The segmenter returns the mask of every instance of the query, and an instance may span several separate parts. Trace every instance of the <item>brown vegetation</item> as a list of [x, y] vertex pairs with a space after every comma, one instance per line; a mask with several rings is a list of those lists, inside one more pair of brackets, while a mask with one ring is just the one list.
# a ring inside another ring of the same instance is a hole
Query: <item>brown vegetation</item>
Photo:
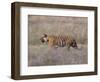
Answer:
[[[62, 65], [66, 64], [64, 65], [73, 64], [86, 64], [87, 62], [87, 39], [88, 41], [87, 36], [87, 22], [88, 22], [86, 17], [69, 17], [65, 16], [67, 17], [61, 16], [37, 16], [29, 15], [28, 18], [29, 19], [28, 22], [28, 46], [29, 44], [28, 51], [28, 64], [29, 66], [33, 66], [50, 65]], [[56, 49], [48, 47], [47, 45], [41, 43], [40, 40], [41, 36], [45, 33], [51, 35], [51, 34], [56, 35], [70, 35], [74, 37], [75, 37], [79, 47], [81, 46], [81, 49], [79, 50], [71, 48], [69, 52], [67, 49], [67, 47], [59, 48]]]

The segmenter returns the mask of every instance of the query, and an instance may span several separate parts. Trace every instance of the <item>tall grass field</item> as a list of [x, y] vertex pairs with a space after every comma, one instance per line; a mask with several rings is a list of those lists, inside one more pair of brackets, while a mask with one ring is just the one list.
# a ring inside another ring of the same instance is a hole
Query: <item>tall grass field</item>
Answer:
[[[28, 15], [28, 66], [40, 66], [63, 65], [72, 65], [83, 64], [87, 64], [88, 62], [88, 31], [87, 27], [88, 25], [88, 21], [87, 17], [79, 17], [63, 16], [54, 16], [38, 15]], [[80, 49], [75, 49], [71, 47], [69, 51], [67, 47], [68, 46], [62, 47], [60, 47], [56, 48], [48, 46], [48, 45], [41, 42], [40, 39], [43, 35], [44, 33], [50, 35], [55, 35], [57, 36], [62, 35], [66, 36], [70, 35], [73, 36], [76, 40], [77, 44], [79, 48]]]

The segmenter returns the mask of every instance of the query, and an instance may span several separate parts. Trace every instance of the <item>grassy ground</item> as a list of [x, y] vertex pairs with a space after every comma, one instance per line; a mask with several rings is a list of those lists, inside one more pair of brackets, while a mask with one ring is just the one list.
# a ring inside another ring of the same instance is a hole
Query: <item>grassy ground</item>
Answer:
[[29, 56], [28, 54], [29, 58], [28, 56], [29, 60], [28, 65], [31, 66], [38, 66], [53, 65], [67, 65], [71, 64], [69, 65], [74, 64], [86, 64], [87, 62], [87, 46], [85, 45], [78, 45], [82, 47], [79, 49], [70, 48], [70, 50], [66, 49], [68, 48], [66, 47], [52, 48], [47, 46], [47, 45], [34, 46], [30, 45], [29, 46]]
[[[88, 25], [88, 18], [86, 17], [79, 17], [63, 16], [51, 16], [39, 15], [41, 16], [35, 15], [29, 15], [28, 18], [28, 49], [28, 65], [31, 66], [36, 66], [53, 65], [61, 65], [78, 64], [86, 64], [88, 56], [87, 51], [88, 37], [87, 39], [88, 33], [87, 33], [88, 31], [87, 27]], [[83, 47], [79, 50], [71, 48], [72, 49], [68, 50], [67, 47], [61, 48], [56, 48], [58, 49], [52, 48], [51, 48], [47, 45], [41, 44], [40, 38], [42, 37], [44, 33], [48, 35], [57, 35], [57, 36], [62, 35], [66, 36], [69, 35], [73, 36], [76, 39], [77, 45]], [[80, 44], [82, 45], [79, 45]]]

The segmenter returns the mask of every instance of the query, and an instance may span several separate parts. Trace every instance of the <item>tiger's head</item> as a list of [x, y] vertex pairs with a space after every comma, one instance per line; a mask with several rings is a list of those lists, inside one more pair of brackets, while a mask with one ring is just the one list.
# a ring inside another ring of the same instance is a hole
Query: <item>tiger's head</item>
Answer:
[[42, 43], [44, 43], [48, 42], [48, 35], [47, 34], [43, 34], [43, 35], [40, 39]]

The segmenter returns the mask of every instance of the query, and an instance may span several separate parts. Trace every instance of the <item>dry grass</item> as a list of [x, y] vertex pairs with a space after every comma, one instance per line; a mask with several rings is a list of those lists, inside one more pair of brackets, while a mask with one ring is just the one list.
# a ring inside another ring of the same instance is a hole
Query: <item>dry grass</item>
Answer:
[[[29, 19], [28, 22], [28, 28], [29, 26], [28, 33], [28, 45], [29, 43], [28, 50], [29, 50], [28, 53], [28, 65], [31, 66], [36, 66], [53, 65], [60, 65], [77, 64], [86, 64], [87, 62], [87, 39], [88, 41], [87, 36], [87, 22], [88, 22], [86, 17], [68, 17], [60, 16], [62, 17], [58, 16], [37, 16], [29, 15], [28, 18]], [[48, 47], [48, 45], [41, 44], [40, 40], [41, 36], [45, 33], [51, 35], [51, 34], [56, 35], [71, 35], [76, 38], [76, 40], [78, 44], [79, 45], [83, 47], [79, 50], [72, 48], [69, 50], [67, 50], [67, 47], [60, 48], [56, 48], [58, 49]]]
[[29, 15], [29, 21], [28, 25], [29, 29], [28, 30], [29, 44], [37, 45], [40, 44], [39, 39], [40, 37], [41, 39], [41, 36], [45, 33], [49, 35], [53, 34], [54, 35], [70, 35], [76, 38], [77, 42], [82, 44], [87, 43], [87, 17], [67, 17], [61, 16], [63, 17], [55, 16], [35, 16]]
[[87, 46], [85, 45], [81, 45], [82, 48], [78, 50], [79, 49], [70, 48], [70, 50], [67, 49], [67, 47], [60, 48], [62, 47], [57, 48], [53, 48], [49, 47], [46, 45], [34, 46], [30, 45], [29, 48], [29, 64], [28, 62], [29, 66], [39, 66], [43, 65], [41, 66], [46, 65], [62, 65], [77, 64], [86, 64], [87, 62]]

